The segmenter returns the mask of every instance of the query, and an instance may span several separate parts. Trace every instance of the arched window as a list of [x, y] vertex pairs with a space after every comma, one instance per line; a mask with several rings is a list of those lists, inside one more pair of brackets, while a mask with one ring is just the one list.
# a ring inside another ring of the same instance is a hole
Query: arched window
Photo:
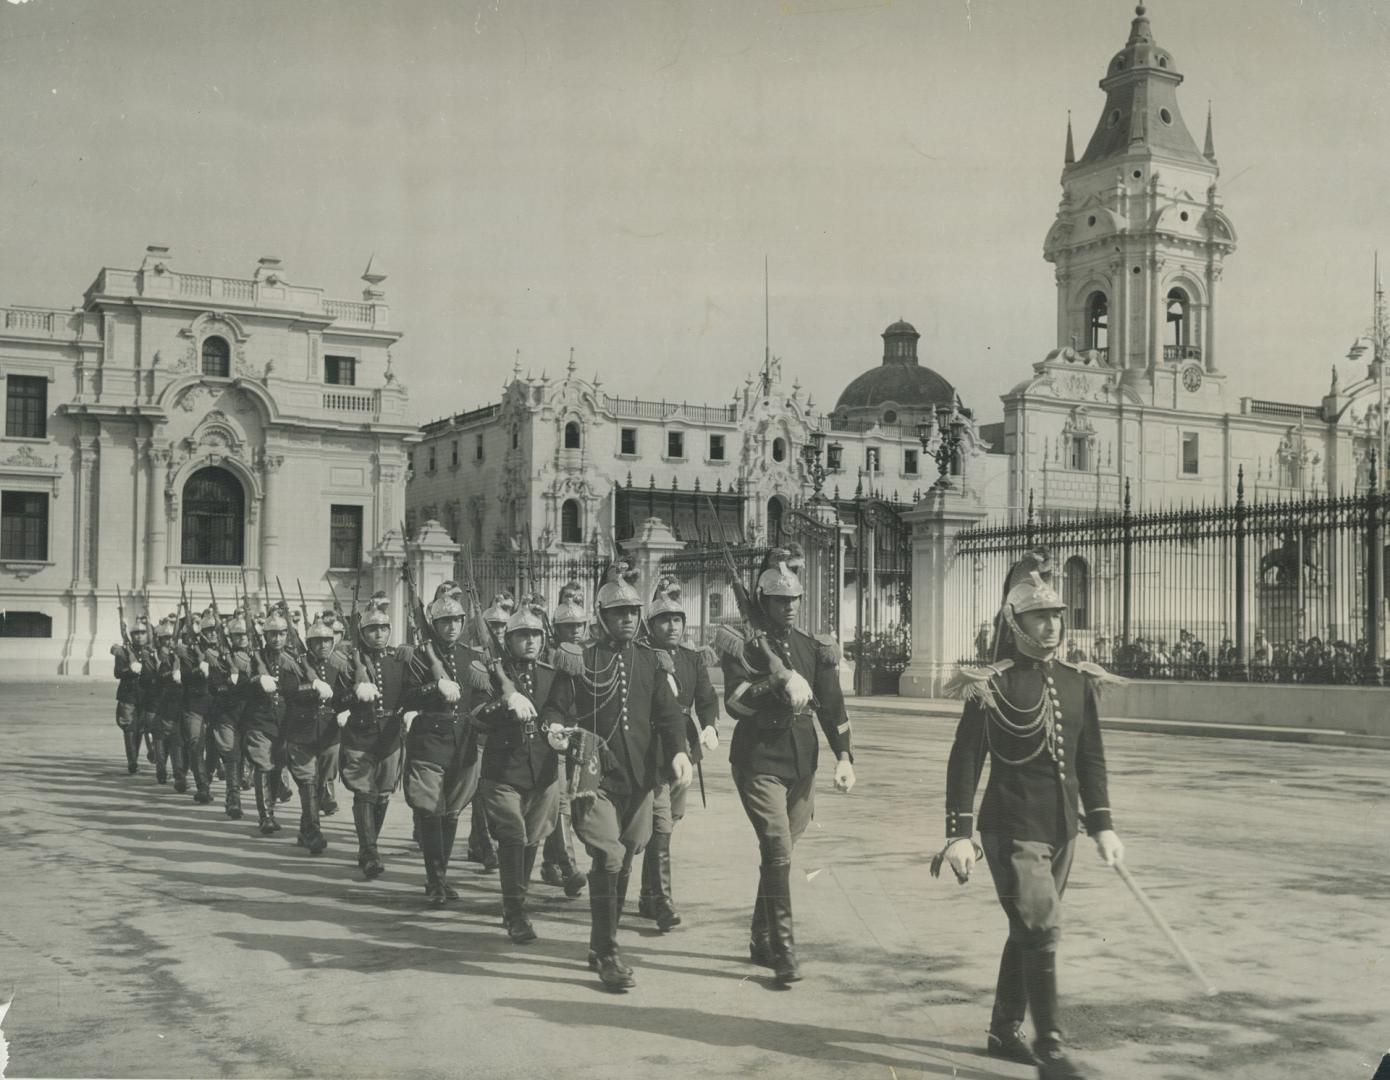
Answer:
[[210, 565], [240, 565], [243, 561], [244, 521], [244, 493], [240, 481], [226, 469], [209, 466], [194, 473], [184, 485], [182, 503], [182, 563], [187, 564]]
[[778, 544], [782, 542], [783, 520], [784, 507], [780, 498], [774, 497], [769, 500], [767, 507], [767, 531], [769, 544]]
[[1183, 289], [1175, 287], [1167, 293], [1167, 310], [1166, 319], [1169, 330], [1166, 344], [1180, 349], [1191, 344], [1190, 298]]
[[1082, 631], [1089, 630], [1089, 571], [1086, 561], [1080, 556], [1071, 556], [1064, 565], [1063, 597], [1066, 607], [1067, 631]]
[[1098, 349], [1108, 348], [1108, 300], [1104, 292], [1096, 291], [1088, 297], [1085, 308], [1086, 342], [1087, 348]]
[[228, 377], [230, 373], [230, 350], [226, 340], [218, 336], [210, 336], [204, 339], [202, 346], [202, 374], [217, 377]]
[[581, 508], [578, 500], [568, 499], [561, 506], [561, 541], [565, 543], [583, 543], [583, 534], [581, 516]]
[[568, 450], [576, 450], [581, 448], [581, 433], [579, 424], [575, 421], [570, 421], [565, 424], [564, 431], [564, 448]]
[[787, 451], [786, 442], [783, 438], [779, 437], [773, 440], [772, 449], [772, 456], [775, 462], [782, 462], [786, 459]]

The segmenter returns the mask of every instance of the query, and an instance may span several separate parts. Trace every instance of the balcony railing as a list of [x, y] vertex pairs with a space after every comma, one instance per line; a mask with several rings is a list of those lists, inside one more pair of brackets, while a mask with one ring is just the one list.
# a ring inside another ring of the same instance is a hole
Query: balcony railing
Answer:
[[368, 326], [373, 325], [374, 318], [372, 305], [366, 303], [324, 299], [323, 304], [324, 312], [336, 321], [357, 325]]
[[721, 406], [691, 405], [684, 402], [626, 399], [604, 395], [604, 408], [614, 416], [644, 419], [664, 419], [670, 416], [683, 418], [693, 423], [734, 423], [737, 419], [737, 406]]
[[327, 411], [351, 413], [374, 416], [380, 412], [380, 393], [374, 390], [354, 392], [336, 390], [323, 392], [322, 407]]
[[1163, 349], [1163, 357], [1165, 361], [1192, 359], [1200, 360], [1202, 356], [1202, 350], [1200, 346], [1186, 345], [1165, 345]]
[[20, 335], [50, 337], [72, 334], [71, 322], [73, 313], [69, 311], [33, 308], [3, 308], [3, 329]]
[[239, 601], [243, 580], [248, 590], [254, 595], [260, 588], [259, 571], [255, 568], [232, 565], [207, 565], [186, 564], [170, 566], [168, 583], [177, 584], [182, 580], [186, 581], [190, 597], [198, 609], [207, 602], [207, 586], [209, 578], [217, 595], [219, 609], [225, 614], [230, 613]]

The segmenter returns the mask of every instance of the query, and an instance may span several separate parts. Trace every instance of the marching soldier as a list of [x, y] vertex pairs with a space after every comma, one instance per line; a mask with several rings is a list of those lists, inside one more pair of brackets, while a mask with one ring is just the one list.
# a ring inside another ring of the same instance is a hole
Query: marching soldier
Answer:
[[[686, 742], [693, 763], [700, 763], [703, 749], [714, 750], [718, 745], [717, 723], [719, 712], [718, 696], [707, 673], [709, 651], [684, 643], [686, 618], [679, 581], [665, 576], [658, 583], [646, 618], [653, 646], [668, 653], [673, 661], [677, 702], [686, 718]], [[674, 789], [664, 779], [653, 796], [653, 833], [644, 855], [639, 915], [654, 920], [663, 933], [682, 924], [673, 902], [670, 847], [674, 826], [684, 818], [688, 789]]]
[[278, 611], [270, 611], [261, 623], [264, 648], [261, 654], [253, 657], [255, 676], [249, 695], [246, 715], [245, 756], [254, 769], [254, 783], [260, 834], [270, 835], [280, 830], [275, 814], [280, 774], [286, 762], [284, 731], [287, 704], [285, 690], [293, 691], [298, 685], [301, 672], [285, 652], [289, 621]]
[[[541, 879], [547, 884], [562, 888], [569, 899], [577, 898], [586, 886], [587, 878], [576, 864], [571, 838], [570, 807], [568, 798], [557, 798], [553, 826], [544, 843]], [[571, 581], [561, 588], [557, 604], [551, 617], [552, 650], [565, 643], [577, 644], [582, 641], [589, 618], [584, 605], [582, 588], [577, 581]]]
[[[336, 736], [327, 750], [323, 781], [319, 794], [319, 810], [322, 816], [330, 816], [336, 813], [338, 806], [336, 798], [336, 784], [340, 771], [340, 741]], [[335, 612], [330, 609], [322, 612], [318, 617], [333, 633], [333, 642], [329, 657], [336, 660], [341, 658], [346, 650], [344, 645], [345, 627]]]
[[[1036, 1065], [1043, 1080], [1075, 1080], [1083, 1075], [1064, 1051], [1057, 1006], [1056, 950], [1060, 932], [1060, 908], [1078, 835], [1078, 801], [1084, 805], [1084, 822], [1103, 861], [1112, 866], [1123, 858], [1123, 846], [1113, 829], [1094, 683], [1109, 677], [1098, 665], [1084, 664], [1085, 671], [1059, 659], [1065, 605], [1046, 578], [1051, 572], [1044, 552], [1028, 554], [1009, 574], [995, 632], [994, 663], [962, 671], [953, 689], [967, 699], [948, 763], [944, 859], [964, 884], [980, 855], [974, 843], [974, 799], [985, 760], [992, 764], [979, 818], [980, 844], [1010, 926], [1001, 961], [986, 1050], [993, 1056]], [[1035, 1036], [1031, 1051], [1021, 1030], [1026, 1009], [1032, 1016]]]
[[116, 722], [122, 733], [128, 773], [133, 775], [137, 772], [143, 727], [143, 718], [157, 666], [155, 654], [149, 643], [149, 627], [144, 618], [140, 616], [128, 630], [129, 644], [112, 645], [115, 677], [118, 681], [117, 695]]
[[837, 651], [833, 639], [813, 637], [794, 626], [803, 593], [796, 551], [774, 547], [765, 558], [752, 601], [755, 623], [751, 639], [744, 641], [725, 627], [716, 640], [722, 654], [726, 710], [737, 719], [729, 754], [736, 789], [758, 839], [761, 857], [760, 880], [750, 931], [750, 958], [772, 968], [779, 986], [801, 980], [794, 944], [790, 875], [791, 851], [813, 816], [815, 778], [819, 746], [811, 713], [816, 715], [835, 759], [834, 786], [845, 793], [855, 785], [850, 727], [839, 684]]
[[211, 778], [207, 763], [208, 719], [211, 710], [210, 659], [217, 654], [217, 620], [209, 610], [200, 619], [198, 637], [187, 642], [179, 652], [184, 695], [182, 718], [182, 740], [195, 783], [194, 801], [202, 805], [213, 802], [210, 788]]
[[503, 904], [503, 923], [512, 942], [520, 944], [536, 940], [536, 933], [525, 911], [526, 896], [537, 852], [553, 826], [559, 798], [557, 752], [538, 723], [539, 708], [549, 696], [555, 670], [540, 659], [545, 640], [543, 598], [529, 598], [508, 620], [504, 635], [507, 651], [502, 667], [506, 682], [475, 666], [481, 693], [497, 698], [478, 709], [476, 714], [489, 732], [483, 754], [479, 801], [485, 806], [491, 831], [497, 842]]
[[173, 620], [164, 618], [155, 628], [156, 662], [156, 711], [154, 719], [154, 748], [156, 759], [156, 781], [162, 785], [167, 779], [166, 761], [171, 767], [174, 775], [174, 790], [179, 794], [187, 791], [187, 764], [181, 730], [183, 706], [183, 691], [181, 665], [175, 646], [176, 630]]
[[318, 802], [331, 748], [337, 744], [339, 734], [332, 703], [334, 694], [331, 681], [336, 675], [331, 663], [334, 641], [332, 628], [318, 619], [305, 631], [305, 652], [302, 657], [286, 658], [286, 672], [292, 664], [295, 670], [295, 684], [287, 689], [282, 679], [282, 692], [287, 699], [286, 748], [289, 767], [298, 789], [301, 803], [301, 821], [296, 843], [315, 855], [325, 850], [329, 843], [321, 832]]
[[[470, 827], [467, 849], [467, 857], [470, 861], [482, 863], [484, 871], [490, 872], [499, 868], [499, 861], [483, 802], [480, 798], [472, 803]], [[483, 619], [499, 653], [505, 653], [505, 635], [508, 622], [516, 610], [516, 602], [510, 594], [503, 593], [495, 596], [492, 603], [484, 612]], [[489, 733], [485, 728], [477, 732], [479, 754], [484, 754]]]
[[633, 970], [622, 961], [617, 942], [617, 932], [634, 856], [642, 852], [652, 828], [652, 799], [663, 766], [670, 766], [676, 789], [687, 786], [694, 772], [684, 744], [684, 721], [670, 684], [673, 667], [668, 654], [634, 642], [641, 622], [641, 597], [634, 587], [636, 575], [619, 562], [610, 568], [597, 597], [599, 638], [581, 650], [570, 644], [556, 654], [557, 675], [541, 717], [547, 728], [572, 722], [577, 726], [578, 760], [571, 763], [591, 783], [573, 795], [571, 810], [575, 831], [593, 862], [589, 875], [591, 926], [589, 962], [607, 989], [618, 990], [634, 986]]
[[432, 905], [439, 906], [459, 896], [446, 879], [459, 817], [476, 793], [480, 767], [479, 749], [469, 713], [471, 689], [466, 676], [473, 661], [482, 655], [461, 642], [465, 611], [456, 585], [448, 581], [440, 587], [426, 614], [442, 647], [438, 653], [428, 640], [415, 649], [407, 673], [405, 721], [407, 725], [404, 789], [407, 804], [412, 808], [427, 875], [426, 896]]
[[358, 863], [368, 881], [386, 872], [378, 853], [378, 841], [390, 799], [401, 778], [404, 751], [401, 706], [412, 653], [408, 646], [389, 648], [391, 629], [387, 598], [382, 594], [369, 601], [360, 621], [360, 647], [352, 641], [334, 657], [336, 699], [347, 715], [338, 714], [342, 726], [339, 753], [341, 774], [345, 787], [353, 793], [353, 818], [359, 845]]
[[225, 779], [224, 811], [230, 820], [239, 820], [242, 815], [240, 795], [244, 767], [243, 758], [244, 742], [243, 719], [251, 673], [251, 658], [247, 648], [246, 626], [239, 613], [228, 621], [226, 628], [230, 652], [220, 652], [211, 663], [209, 676], [210, 700], [209, 711], [210, 741], [218, 756]]

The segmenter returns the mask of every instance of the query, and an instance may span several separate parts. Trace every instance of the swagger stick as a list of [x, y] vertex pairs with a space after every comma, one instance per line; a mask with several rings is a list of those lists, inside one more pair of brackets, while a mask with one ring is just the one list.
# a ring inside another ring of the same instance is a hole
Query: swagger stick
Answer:
[[1206, 997], [1216, 996], [1219, 991], [1210, 981], [1163, 916], [1134, 879], [1122, 862], [1116, 862], [1113, 867], [1152, 920], [1166, 938], [1173, 949], [1203, 987]]

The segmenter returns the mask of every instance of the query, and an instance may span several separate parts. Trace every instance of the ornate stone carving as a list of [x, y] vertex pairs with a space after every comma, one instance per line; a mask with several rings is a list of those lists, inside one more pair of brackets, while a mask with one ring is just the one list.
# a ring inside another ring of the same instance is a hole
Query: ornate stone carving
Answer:
[[3, 464], [23, 467], [52, 469], [56, 469], [56, 461], [50, 461], [39, 457], [30, 445], [21, 445], [15, 453], [4, 459]]

